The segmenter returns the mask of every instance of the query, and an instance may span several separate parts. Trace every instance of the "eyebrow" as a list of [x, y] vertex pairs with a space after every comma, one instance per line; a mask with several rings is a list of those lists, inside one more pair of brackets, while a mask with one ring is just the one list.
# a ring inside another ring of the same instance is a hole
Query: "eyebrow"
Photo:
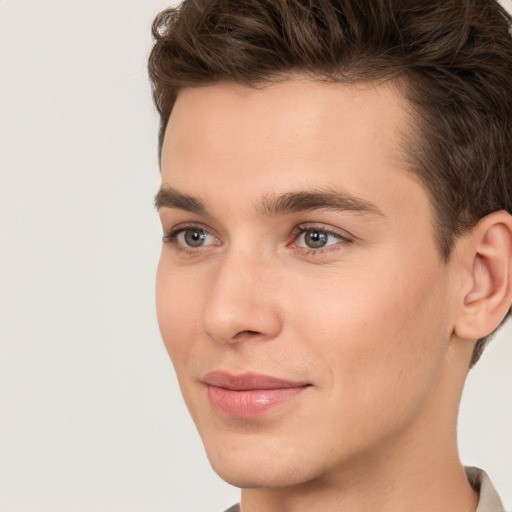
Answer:
[[154, 198], [154, 205], [157, 210], [164, 207], [180, 209], [201, 215], [208, 215], [207, 209], [204, 203], [198, 199], [186, 194], [182, 193], [177, 190], [170, 187], [161, 187]]
[[292, 192], [268, 197], [263, 200], [259, 208], [260, 212], [264, 215], [268, 216], [324, 209], [332, 210], [341, 212], [348, 211], [379, 216], [384, 216], [383, 212], [371, 202], [344, 192], [327, 190], [313, 191], [304, 191]]
[[[258, 206], [258, 212], [264, 216], [274, 216], [323, 209], [343, 212], [347, 211], [384, 217], [383, 212], [371, 202], [344, 192], [328, 190], [307, 190], [273, 195], [264, 198]], [[210, 215], [206, 206], [202, 201], [192, 196], [183, 193], [171, 187], [165, 186], [160, 189], [155, 196], [154, 203], [157, 210], [164, 207], [180, 209], [201, 215]]]

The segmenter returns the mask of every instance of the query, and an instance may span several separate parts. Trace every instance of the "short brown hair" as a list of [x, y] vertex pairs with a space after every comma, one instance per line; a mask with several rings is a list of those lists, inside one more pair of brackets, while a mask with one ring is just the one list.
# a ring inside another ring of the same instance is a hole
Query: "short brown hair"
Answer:
[[[153, 25], [154, 46], [149, 59], [149, 71], [155, 103], [161, 118], [159, 145], [160, 153], [167, 122], [180, 89], [228, 80], [253, 87], [273, 81], [282, 81], [299, 72], [318, 80], [337, 82], [361, 82], [398, 77], [406, 86], [404, 91], [414, 110], [414, 121], [421, 137], [409, 138], [407, 151], [411, 157], [412, 170], [428, 190], [436, 213], [436, 231], [441, 255], [448, 260], [456, 237], [470, 229], [483, 217], [497, 210], [512, 212], [512, 54], [511, 17], [496, 0], [185, 0], [179, 7], [166, 9], [157, 16]], [[478, 360], [488, 339], [477, 341], [471, 365]]]

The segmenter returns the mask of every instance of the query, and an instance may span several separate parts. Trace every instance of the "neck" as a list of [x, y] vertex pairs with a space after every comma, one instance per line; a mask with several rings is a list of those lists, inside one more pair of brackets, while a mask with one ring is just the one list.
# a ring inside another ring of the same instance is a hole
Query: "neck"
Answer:
[[326, 477], [290, 488], [270, 489], [246, 489], [242, 491], [242, 512], [346, 512], [368, 512], [378, 510], [382, 512], [431, 512], [435, 510], [449, 510], [453, 512], [475, 512], [479, 495], [470, 487], [463, 468], [459, 461], [456, 449], [437, 458], [432, 455], [439, 450], [433, 450], [431, 446], [422, 457], [411, 456], [410, 451], [406, 460], [397, 453], [382, 453], [371, 461], [363, 462], [356, 467], [352, 466], [348, 469], [340, 469]]

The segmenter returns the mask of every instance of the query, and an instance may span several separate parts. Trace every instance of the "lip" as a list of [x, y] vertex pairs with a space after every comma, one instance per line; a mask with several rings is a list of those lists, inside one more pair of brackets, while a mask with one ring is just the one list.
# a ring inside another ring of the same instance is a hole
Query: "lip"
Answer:
[[208, 391], [208, 397], [213, 407], [222, 414], [233, 417], [244, 418], [259, 416], [287, 402], [306, 390], [311, 384], [307, 382], [287, 380], [271, 376], [249, 373], [235, 375], [220, 371], [215, 371], [206, 374], [203, 379]]

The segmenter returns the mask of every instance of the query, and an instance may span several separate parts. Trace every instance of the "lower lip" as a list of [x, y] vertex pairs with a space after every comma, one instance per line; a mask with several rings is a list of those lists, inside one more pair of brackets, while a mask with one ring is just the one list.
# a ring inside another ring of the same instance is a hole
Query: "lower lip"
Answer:
[[208, 394], [211, 404], [220, 412], [224, 415], [241, 418], [247, 418], [259, 416], [276, 407], [292, 399], [304, 391], [309, 386], [304, 386], [288, 388], [243, 390], [239, 391], [212, 386], [208, 386]]

